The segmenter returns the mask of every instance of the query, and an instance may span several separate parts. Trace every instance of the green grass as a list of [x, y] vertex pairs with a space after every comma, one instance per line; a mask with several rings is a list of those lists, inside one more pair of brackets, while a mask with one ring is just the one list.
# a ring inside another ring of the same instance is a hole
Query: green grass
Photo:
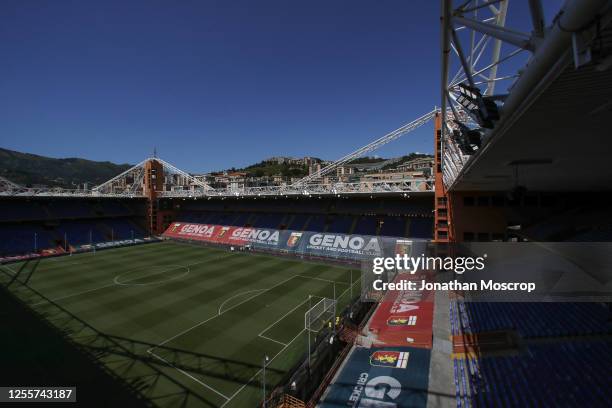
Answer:
[[[21, 270], [22, 276], [32, 273], [28, 284], [103, 333], [161, 345], [149, 351], [159, 360], [164, 372], [202, 396], [211, 406], [240, 407], [255, 406], [261, 398], [262, 362], [265, 355], [271, 359], [266, 374], [266, 383], [269, 391], [306, 351], [308, 335], [304, 328], [304, 312], [321, 297], [333, 298], [335, 289], [340, 307], [349, 301], [351, 280], [354, 296], [358, 295], [358, 271], [340, 267], [250, 253], [233, 253], [222, 250], [169, 242], [164, 242], [76, 255], [11, 265], [13, 271]], [[161, 362], [172, 360], [168, 347], [194, 352], [203, 355], [204, 366], [197, 372], [176, 369]]]

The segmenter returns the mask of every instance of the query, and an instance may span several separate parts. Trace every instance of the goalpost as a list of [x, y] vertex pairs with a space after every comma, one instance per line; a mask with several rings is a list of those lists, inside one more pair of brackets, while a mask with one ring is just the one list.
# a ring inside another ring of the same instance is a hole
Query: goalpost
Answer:
[[[304, 327], [308, 334], [308, 364], [310, 367], [311, 353], [311, 332], [313, 331], [317, 332], [324, 328], [326, 324], [331, 321], [335, 325], [334, 321], [336, 313], [336, 300], [327, 298], [323, 298], [314, 305], [310, 306], [308, 310], [305, 312], [304, 321]], [[313, 296], [309, 295], [309, 305]]]

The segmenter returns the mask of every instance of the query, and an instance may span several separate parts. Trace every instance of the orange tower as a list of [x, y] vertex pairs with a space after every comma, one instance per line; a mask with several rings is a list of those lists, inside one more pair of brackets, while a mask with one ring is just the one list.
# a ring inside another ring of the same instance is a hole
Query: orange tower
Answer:
[[434, 151], [434, 164], [435, 186], [434, 221], [434, 242], [448, 242], [453, 239], [450, 226], [451, 222], [450, 215], [451, 215], [449, 198], [443, 183], [442, 164], [442, 137], [441, 133], [442, 119], [441, 113], [437, 113], [434, 120], [434, 138], [435, 142]]
[[147, 210], [148, 226], [151, 234], [155, 234], [159, 233], [158, 229], [158, 208], [157, 191], [163, 191], [164, 181], [164, 171], [163, 164], [154, 159], [152, 160], [148, 160], [144, 165], [144, 194], [148, 199]]

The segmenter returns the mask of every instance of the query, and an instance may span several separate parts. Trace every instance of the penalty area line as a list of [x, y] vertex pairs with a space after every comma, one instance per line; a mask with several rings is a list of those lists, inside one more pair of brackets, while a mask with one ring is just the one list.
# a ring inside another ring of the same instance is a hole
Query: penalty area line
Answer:
[[309, 276], [307, 275], [295, 275], [302, 278], [315, 280], [322, 281], [324, 282], [337, 284], [350, 286], [350, 284], [345, 282], [340, 281], [336, 281], [322, 278]]
[[286, 317], [292, 313], [307, 302], [310, 300], [308, 299], [307, 299], [297, 305], [282, 316], [259, 333], [258, 336], [263, 338], [285, 346], [287, 345], [287, 344], [274, 339], [263, 335], [263, 333], [265, 333]]
[[224, 314], [264, 293], [284, 284], [290, 280], [295, 278], [295, 275], [294, 275], [286, 279], [269, 288], [262, 290], [252, 296], [250, 296], [244, 300], [227, 309], [221, 313], [214, 314], [207, 319], [200, 322], [188, 328], [165, 340], [158, 344], [158, 346], [150, 348], [149, 350], [152, 350], [159, 346], [161, 346], [179, 337], [200, 326]]
[[211, 391], [222, 397], [227, 401], [231, 398], [229, 397], [210, 386], [183, 370], [175, 366], [162, 357], [158, 355], [149, 349], [147, 352], [156, 358], [162, 361], [169, 366], [173, 368], [195, 381]]
[[274, 339], [263, 335], [261, 334], [257, 335], [262, 338], [276, 343], [281, 345], [286, 346], [287, 344]]

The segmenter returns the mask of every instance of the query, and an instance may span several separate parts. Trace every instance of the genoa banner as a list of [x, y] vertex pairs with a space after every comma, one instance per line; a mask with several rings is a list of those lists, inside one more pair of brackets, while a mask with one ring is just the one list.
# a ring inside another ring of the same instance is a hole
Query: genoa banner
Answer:
[[162, 235], [166, 237], [207, 242], [232, 246], [250, 246], [257, 249], [266, 250], [275, 250], [287, 253], [317, 257], [362, 260], [399, 253], [408, 253], [422, 250], [424, 242], [388, 237], [382, 237], [363, 235], [331, 233], [323, 233], [308, 231], [281, 230], [262, 228], [213, 225], [190, 223], [174, 222]]

